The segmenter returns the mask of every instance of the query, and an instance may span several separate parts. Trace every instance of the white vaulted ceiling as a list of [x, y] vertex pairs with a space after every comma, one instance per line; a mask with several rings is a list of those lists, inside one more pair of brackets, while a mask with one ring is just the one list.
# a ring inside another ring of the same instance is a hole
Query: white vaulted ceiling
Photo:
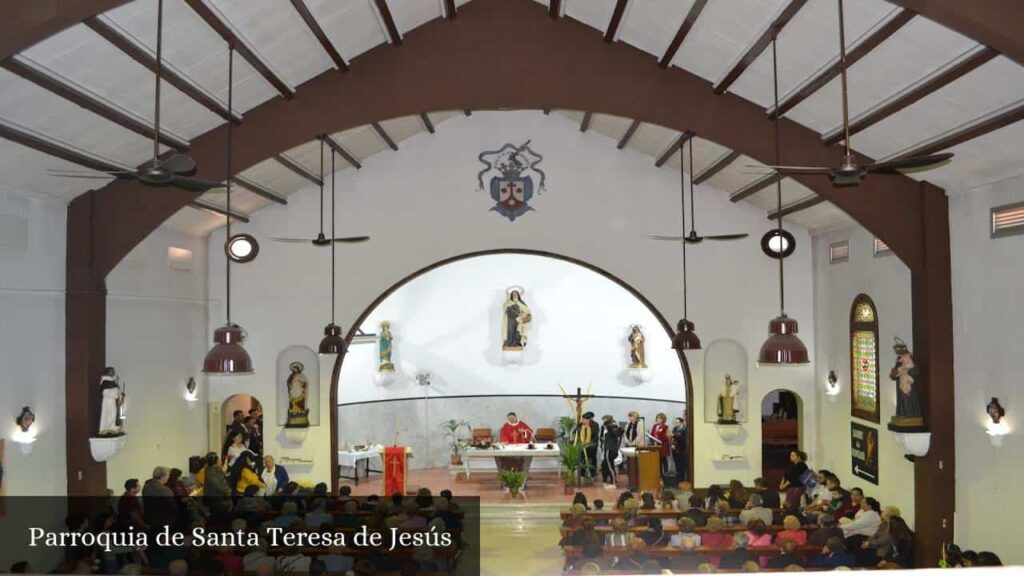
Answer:
[[[261, 71], [236, 54], [234, 76], [234, 110], [244, 121], [245, 112], [335, 67], [334, 62], [290, 0], [164, 0], [164, 56], [166, 65], [212, 102], [227, 106], [227, 43], [188, 3], [199, 4], [220, 19], [281, 83], [270, 83]], [[153, 121], [154, 74], [97, 31], [102, 26], [148, 53], [155, 53], [157, 0], [136, 0], [97, 17], [97, 22], [74, 25], [13, 57], [14, 62], [90, 96], [147, 125]], [[994, 114], [1024, 105], [1024, 69], [999, 54], [970, 72], [852, 136], [853, 148], [875, 159], [893, 158]], [[87, 110], [3, 66], [0, 70], [0, 124], [120, 165], [137, 166], [153, 154], [149, 139]], [[914, 16], [849, 67], [850, 116], [855, 119], [986, 47], [920, 16]], [[747, 53], [753, 43], [790, 4], [791, 0], [708, 0], [670, 63], [707, 80], [709, 91]], [[836, 1], [806, 0], [778, 35], [780, 94], [784, 101], [838, 57]], [[953, 191], [968, 189], [1015, 174], [1024, 162], [1024, 126], [1017, 122], [953, 146], [954, 161], [930, 172], [914, 174]], [[306, 7], [345, 62], [358, 68], [360, 55], [390, 39], [373, 0], [304, 0]], [[47, 195], [66, 201], [106, 181], [55, 178], [47, 170], [82, 168], [16, 142], [0, 139], [0, 189]], [[696, 0], [629, 0], [614, 38], [661, 59]], [[206, 105], [164, 80], [161, 130], [186, 143], [225, 121]], [[786, 112], [787, 117], [825, 136], [842, 125], [838, 78], [830, 80]], [[847, 2], [846, 45], [852, 46], [906, 15], [902, 8], [882, 0]], [[766, 109], [772, 107], [771, 49], [758, 53], [727, 90]], [[283, 198], [311, 182], [272, 157], [240, 174], [240, 178]], [[442, 0], [387, 0], [397, 28], [402, 34], [445, 14]], [[606, 31], [619, 0], [562, 0], [563, 14], [595, 28], [595, 44]], [[365, 125], [331, 136], [356, 161], [391, 150], [376, 128]], [[740, 155], [707, 180], [716, 188], [734, 193], [764, 175], [750, 158]], [[678, 132], [641, 123], [624, 146], [659, 158], [678, 137]], [[825, 201], [794, 213], [788, 219], [814, 232], [850, 221], [843, 212]], [[203, 235], [223, 223], [223, 216], [187, 208], [168, 221], [168, 227]], [[380, 121], [380, 127], [396, 143], [427, 129], [421, 115]], [[634, 123], [631, 119], [592, 114], [588, 131], [620, 141]], [[695, 168], [698, 174], [733, 151], [698, 137], [694, 139]], [[310, 142], [283, 154], [314, 176], [320, 172], [319, 142]], [[246, 214], [274, 203], [241, 186], [234, 187], [233, 209]], [[789, 179], [782, 180], [783, 204], [795, 204], [814, 198], [813, 192]], [[775, 189], [773, 185], [741, 199], [774, 212]], [[424, 111], [437, 128], [456, 111]], [[224, 191], [205, 193], [203, 203], [224, 207]], [[583, 111], [557, 111], [582, 123]], [[678, 168], [678, 157], [672, 156], [664, 167]], [[415, 51], [408, 42], [401, 49]]]

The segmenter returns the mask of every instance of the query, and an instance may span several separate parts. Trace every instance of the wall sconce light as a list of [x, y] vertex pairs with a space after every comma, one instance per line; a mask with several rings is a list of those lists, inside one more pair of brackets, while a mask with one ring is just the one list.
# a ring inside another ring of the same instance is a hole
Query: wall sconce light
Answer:
[[825, 387], [825, 393], [830, 402], [835, 402], [840, 392], [840, 387], [838, 382], [838, 378], [834, 370], [830, 370], [827, 377]]
[[17, 444], [24, 454], [30, 454], [32, 450], [32, 445], [36, 440], [36, 433], [32, 428], [35, 421], [35, 415], [27, 405], [16, 418], [16, 423], [18, 427], [12, 437], [12, 441]]
[[189, 377], [185, 387], [186, 391], [185, 395], [185, 399], [189, 402], [194, 402], [198, 400], [197, 385], [195, 381], [194, 377]]
[[1002, 407], [997, 398], [993, 397], [985, 408], [991, 421], [986, 424], [986, 432], [989, 436], [991, 444], [996, 447], [1001, 446], [1003, 437], [1009, 433], [1009, 427], [1007, 423], [1004, 419], [1006, 410]]
[[259, 252], [259, 244], [253, 236], [248, 234], [236, 234], [229, 237], [225, 244], [225, 252], [228, 258], [237, 263], [245, 263], [250, 262], [255, 259]]

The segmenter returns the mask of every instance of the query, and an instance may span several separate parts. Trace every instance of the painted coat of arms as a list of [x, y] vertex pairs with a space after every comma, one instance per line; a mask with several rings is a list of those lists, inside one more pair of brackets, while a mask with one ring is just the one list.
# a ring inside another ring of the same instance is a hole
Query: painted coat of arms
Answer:
[[478, 174], [478, 190], [484, 190], [484, 177], [490, 177], [489, 184], [490, 195], [496, 204], [490, 209], [497, 212], [511, 221], [534, 209], [529, 203], [534, 194], [534, 177], [539, 178], [537, 184], [538, 192], [545, 190], [545, 173], [537, 167], [544, 158], [529, 148], [530, 140], [519, 146], [507, 143], [497, 150], [479, 153], [478, 160], [486, 166]]

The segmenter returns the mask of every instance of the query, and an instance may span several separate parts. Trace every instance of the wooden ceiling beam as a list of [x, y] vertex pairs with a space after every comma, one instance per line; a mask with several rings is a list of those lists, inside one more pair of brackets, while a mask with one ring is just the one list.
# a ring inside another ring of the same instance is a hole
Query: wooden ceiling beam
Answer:
[[781, 210], [776, 210], [768, 214], [767, 219], [773, 220], [793, 214], [818, 205], [826, 201], [826, 198], [816, 195], [811, 196], [783, 207]]
[[[83, 23], [129, 57], [155, 74], [157, 70], [157, 64], [155, 53], [148, 48], [101, 16], [86, 19]], [[227, 107], [215, 97], [165, 61], [161, 67], [161, 74], [163, 79], [189, 97], [226, 121], [230, 119]], [[237, 125], [241, 120], [241, 116], [235, 113], [233, 120]]]
[[457, 16], [457, 8], [454, 0], [444, 0], [444, 6], [445, 12], [444, 16], [449, 20], [455, 20]]
[[[931, 74], [904, 89], [872, 108], [852, 119], [849, 132], [851, 136], [866, 129], [913, 104], [976, 69], [1000, 54], [992, 48], [978, 46]], [[830, 146], [843, 141], [844, 131], [842, 124], [826, 133], [822, 138], [823, 144]]]
[[668, 146], [656, 160], [655, 165], [657, 167], [663, 166], [672, 156], [676, 151], [696, 134], [690, 130], [685, 130]]
[[561, 17], [562, 4], [561, 0], [549, 0], [549, 8], [548, 13], [549, 17], [553, 19], [557, 19]]
[[345, 161], [358, 170], [362, 168], [360, 161], [352, 154], [345, 149], [342, 145], [329, 135], [323, 135], [319, 138], [324, 141], [331, 149], [345, 160]]
[[188, 206], [195, 209], [212, 213], [231, 218], [242, 223], [250, 223], [249, 215], [235, 210], [228, 211], [228, 210], [219, 206], [198, 199], [190, 202]]
[[687, 14], [670, 44], [659, 61], [659, 66], [663, 68], [668, 68], [678, 52], [686, 37], [693, 27], [705, 6], [708, 0], [694, 0]]
[[240, 176], [233, 176], [232, 183], [256, 195], [281, 205], [285, 205], [288, 203], [286, 198], [279, 194], [247, 178]]
[[423, 123], [425, 128], [427, 129], [429, 133], [434, 134], [435, 132], [435, 128], [427, 113], [420, 113], [420, 117]]
[[773, 185], [783, 177], [776, 173], [771, 173], [746, 185], [734, 193], [730, 195], [730, 200], [735, 203], [740, 201], [768, 187]]
[[807, 0], [788, 0], [785, 6], [777, 12], [771, 23], [761, 33], [719, 81], [715, 83], [713, 91], [717, 94], [723, 94], [761, 54], [770, 43], [774, 34], [780, 33], [785, 26], [805, 4]]
[[333, 62], [336, 68], [343, 72], [347, 72], [349, 67], [308, 8], [304, 0], [290, 0], [293, 6]]
[[710, 165], [702, 170], [694, 176], [693, 184], [698, 185], [708, 180], [734, 162], [741, 154], [735, 151], [731, 151], [726, 153], [717, 159]]
[[394, 151], [398, 151], [398, 146], [396, 142], [390, 136], [379, 122], [372, 122], [371, 125], [376, 132], [387, 145]]
[[[846, 63], [847, 69], [897, 32], [916, 15], [910, 10], [895, 9], [893, 13], [864, 35], [848, 49], [846, 56]], [[792, 91], [781, 99], [779, 106], [779, 112], [783, 115], [830, 82], [841, 73], [841, 63], [838, 55], [829, 63], [799, 85]], [[774, 119], [776, 112], [773, 106], [769, 111], [769, 118]]]
[[[154, 139], [156, 135], [153, 125], [130, 111], [125, 110], [93, 93], [87, 89], [31, 60], [23, 56], [16, 56], [0, 62], [1, 67], [74, 104], [150, 140]], [[169, 132], [166, 128], [162, 128], [159, 137], [160, 143], [179, 151], [187, 150], [189, 145], [186, 140]]]
[[604, 42], [609, 43], [613, 43], [624, 16], [629, 0], [617, 0], [615, 7], [604, 35]]
[[280, 95], [287, 99], [294, 98], [295, 90], [276, 73], [270, 67], [262, 58], [258, 56], [245, 40], [233, 31], [231, 26], [203, 0], [184, 0], [192, 10], [204, 20], [209, 27], [231, 46], [268, 82], [278, 91]]
[[392, 45], [399, 46], [402, 44], [402, 36], [398, 29], [395, 21], [389, 7], [387, 0], [373, 0], [383, 24], [383, 25]]
[[617, 145], [617, 149], [622, 150], [628, 143], [630, 141], [641, 124], [641, 120], [633, 120], [632, 122], [618, 142]]
[[580, 132], [583, 133], [587, 132], [589, 129], [592, 121], [593, 113], [591, 112], [585, 112], [580, 125]]
[[274, 155], [274, 158], [277, 162], [297, 175], [318, 186], [324, 185], [321, 177], [311, 171], [293, 159], [282, 153]]

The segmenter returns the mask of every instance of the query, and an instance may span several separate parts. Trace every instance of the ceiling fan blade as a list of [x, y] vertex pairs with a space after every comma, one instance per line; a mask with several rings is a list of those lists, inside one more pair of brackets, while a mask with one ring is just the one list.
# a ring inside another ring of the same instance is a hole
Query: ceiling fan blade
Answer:
[[736, 234], [730, 234], [718, 235], [704, 236], [703, 239], [710, 240], [723, 241], [736, 240], [745, 238], [750, 235], [747, 233], [738, 233]]
[[903, 170], [922, 169], [929, 169], [933, 168], [937, 165], [949, 160], [955, 155], [949, 152], [923, 156], [919, 156], [897, 159], [881, 162], [866, 166], [865, 169], [870, 173], [892, 173]]
[[650, 239], [665, 241], [671, 241], [678, 242], [683, 241], [686, 237], [676, 236], [652, 235], [647, 237]]
[[127, 171], [96, 171], [74, 170], [50, 169], [46, 171], [51, 175], [70, 176], [81, 176], [104, 177], [103, 174], [109, 174], [112, 178], [116, 175], [129, 174], [136, 174], [135, 172]]
[[272, 237], [271, 240], [279, 242], [288, 243], [309, 243], [313, 240], [306, 238], [301, 239], [299, 238], [288, 238]]
[[196, 168], [196, 163], [192, 157], [186, 154], [174, 154], [165, 161], [160, 164], [159, 167], [172, 173], [184, 176], [191, 176], [195, 174]]
[[761, 166], [751, 165], [750, 168], [762, 168], [770, 172], [776, 172], [782, 174], [827, 174], [831, 168], [823, 167], [793, 166], [777, 166], [767, 165]]
[[51, 173], [50, 176], [57, 177], [66, 178], [89, 179], [97, 179], [108, 180], [115, 179], [118, 177], [113, 174], [108, 175], [86, 174], [73, 174], [55, 173]]
[[212, 189], [225, 187], [225, 184], [218, 182], [210, 181], [202, 179], [177, 175], [167, 184], [187, 191], [200, 192], [205, 192]]
[[[370, 236], [357, 236], [353, 237], [347, 237], [333, 238], [333, 243], [359, 243], [364, 242], [370, 240]], [[332, 239], [328, 239], [328, 241], [332, 240]]]

